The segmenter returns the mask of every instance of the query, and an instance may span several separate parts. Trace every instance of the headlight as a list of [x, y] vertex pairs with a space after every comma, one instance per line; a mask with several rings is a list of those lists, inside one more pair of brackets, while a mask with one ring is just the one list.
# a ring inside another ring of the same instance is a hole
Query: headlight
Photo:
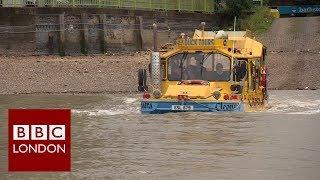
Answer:
[[161, 98], [162, 94], [160, 90], [159, 89], [155, 89], [153, 92], [153, 94], [154, 98], [158, 99]]

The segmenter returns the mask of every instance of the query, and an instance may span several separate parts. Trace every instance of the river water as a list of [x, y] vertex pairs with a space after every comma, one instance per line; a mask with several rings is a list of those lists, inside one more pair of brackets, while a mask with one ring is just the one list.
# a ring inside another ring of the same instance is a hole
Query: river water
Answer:
[[[6, 95], [0, 96], [0, 117], [1, 121], [0, 128], [0, 157], [0, 179], [53, 179], [57, 178], [62, 179], [269, 179], [320, 179], [320, 91], [270, 91], [270, 102], [271, 108], [265, 113], [175, 113], [160, 115], [140, 115], [139, 110], [139, 95], [128, 95], [124, 94], [112, 95], [101, 94], [97, 95]], [[72, 108], [72, 172], [68, 173], [7, 173], [7, 108], [43, 108]]]

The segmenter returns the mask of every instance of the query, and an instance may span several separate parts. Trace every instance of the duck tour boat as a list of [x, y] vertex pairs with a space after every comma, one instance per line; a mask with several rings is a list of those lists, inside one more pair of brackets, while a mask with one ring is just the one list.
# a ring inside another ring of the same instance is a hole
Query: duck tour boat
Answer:
[[[173, 112], [198, 111], [199, 112], [241, 112], [264, 111], [267, 106], [268, 95], [267, 88], [267, 77], [265, 60], [266, 50], [262, 43], [258, 42], [245, 31], [204, 31], [204, 25], [201, 29], [196, 29], [193, 38], [181, 34], [174, 44], [167, 44], [161, 48], [162, 50], [152, 52], [148, 71], [145, 69], [139, 69], [138, 76], [139, 83], [138, 90], [143, 93], [143, 98], [141, 102], [141, 112], [144, 114], [159, 114]], [[147, 77], [150, 77], [150, 83], [147, 83]]]

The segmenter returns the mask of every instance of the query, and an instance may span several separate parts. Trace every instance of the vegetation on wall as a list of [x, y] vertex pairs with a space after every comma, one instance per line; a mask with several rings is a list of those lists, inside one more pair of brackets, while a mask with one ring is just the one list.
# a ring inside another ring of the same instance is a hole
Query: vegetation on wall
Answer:
[[[228, 30], [233, 30], [233, 21], [234, 17], [237, 17], [237, 23], [236, 30], [249, 30], [255, 35], [259, 35], [265, 33], [270, 27], [272, 23], [274, 18], [272, 16], [270, 10], [267, 6], [254, 6], [252, 0], [229, 0], [225, 1], [225, 12], [226, 14], [230, 20], [229, 27], [228, 25]], [[264, 0], [263, 3], [264, 5], [268, 4], [269, 0]]]
[[226, 6], [225, 11], [229, 16], [234, 17], [234, 16], [241, 17], [243, 16], [245, 12], [248, 12], [252, 9], [253, 5], [253, 1], [251, 0], [229, 0], [225, 1], [225, 3]]
[[271, 14], [270, 9], [267, 7], [260, 7], [255, 9], [254, 13], [246, 17], [240, 21], [240, 23], [241, 29], [245, 30], [247, 29], [253, 32], [253, 34], [258, 35], [265, 33], [266, 33], [271, 26], [274, 19], [274, 18]]
[[58, 46], [58, 51], [60, 56], [65, 56], [65, 47], [64, 42], [63, 42], [60, 40], [59, 39]]

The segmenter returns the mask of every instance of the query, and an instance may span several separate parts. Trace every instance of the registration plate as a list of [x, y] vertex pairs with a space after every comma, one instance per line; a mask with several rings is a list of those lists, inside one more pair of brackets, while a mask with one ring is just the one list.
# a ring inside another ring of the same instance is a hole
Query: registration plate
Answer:
[[193, 110], [193, 106], [191, 105], [172, 105], [172, 110], [179, 111], [189, 111]]

